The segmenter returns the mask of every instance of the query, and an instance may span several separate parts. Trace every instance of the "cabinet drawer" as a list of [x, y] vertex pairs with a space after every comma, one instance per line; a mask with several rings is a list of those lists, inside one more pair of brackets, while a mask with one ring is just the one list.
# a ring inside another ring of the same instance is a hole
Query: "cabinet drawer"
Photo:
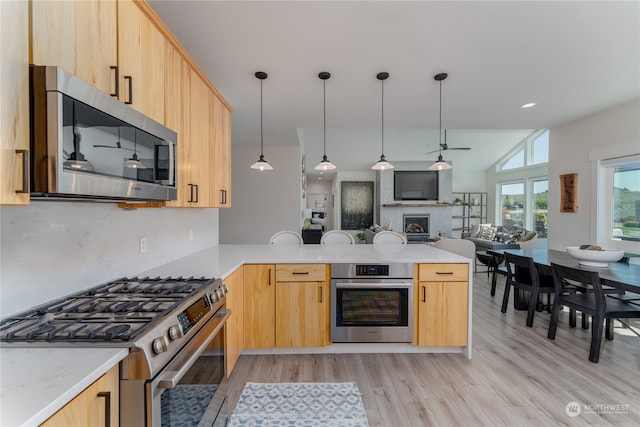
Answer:
[[468, 264], [464, 263], [459, 263], [455, 264], [451, 263], [435, 263], [431, 264], [419, 264], [419, 281], [468, 281]]
[[316, 282], [321, 281], [325, 281], [326, 277], [326, 268], [325, 264], [278, 264], [276, 267], [276, 282], [289, 282], [293, 281], [298, 282], [306, 282], [311, 281]]

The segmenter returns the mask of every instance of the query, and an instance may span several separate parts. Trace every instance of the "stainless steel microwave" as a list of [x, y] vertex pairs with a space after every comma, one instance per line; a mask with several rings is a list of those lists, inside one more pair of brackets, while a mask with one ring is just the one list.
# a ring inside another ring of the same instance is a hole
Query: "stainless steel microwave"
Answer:
[[59, 198], [166, 201], [177, 199], [176, 164], [177, 133], [58, 67], [42, 66], [31, 66], [31, 193], [32, 198]]

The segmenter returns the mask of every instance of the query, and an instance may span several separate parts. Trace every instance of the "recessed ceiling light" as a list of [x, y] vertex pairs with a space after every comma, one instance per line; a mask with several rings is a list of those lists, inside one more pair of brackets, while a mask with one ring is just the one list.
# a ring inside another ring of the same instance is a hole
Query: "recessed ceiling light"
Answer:
[[531, 103], [526, 103], [522, 105], [521, 104], [521, 108], [525, 109], [534, 107], [537, 104], [534, 102], [529, 102]]
[[322, 177], [318, 177], [318, 180], [322, 180]]

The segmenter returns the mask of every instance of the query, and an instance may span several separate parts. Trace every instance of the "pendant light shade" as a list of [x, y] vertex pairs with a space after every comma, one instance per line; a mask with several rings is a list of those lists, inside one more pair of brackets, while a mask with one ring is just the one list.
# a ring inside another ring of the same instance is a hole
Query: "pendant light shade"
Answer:
[[428, 168], [428, 170], [437, 170], [435, 171], [451, 169], [453, 167], [444, 161], [441, 153], [443, 144], [442, 137], [442, 81], [448, 77], [448, 73], [439, 73], [434, 76], [434, 80], [438, 81], [440, 86], [439, 87], [440, 96], [439, 107], [439, 154], [437, 160], [432, 164]]
[[251, 168], [262, 171], [269, 171], [274, 169], [265, 159], [263, 153], [263, 102], [262, 89], [263, 81], [269, 76], [265, 73], [260, 71], [255, 73], [256, 78], [260, 79], [260, 128], [261, 150], [260, 155], [258, 161], [251, 165]]
[[373, 170], [377, 170], [382, 171], [387, 170], [395, 168], [391, 163], [387, 162], [384, 153], [384, 81], [389, 77], [389, 73], [385, 72], [377, 73], [377, 79], [381, 81], [381, 143], [382, 141], [381, 149], [381, 153], [380, 160], [370, 168]]
[[94, 166], [90, 163], [80, 151], [81, 136], [79, 132], [79, 127], [75, 117], [75, 109], [76, 103], [73, 102], [72, 112], [73, 132], [73, 145], [74, 151], [70, 154], [68, 159], [63, 162], [63, 167], [71, 168], [76, 170], [91, 171], [95, 170]]
[[[132, 157], [124, 162], [123, 162], [122, 166], [132, 169], [146, 169], [146, 167], [143, 163], [138, 160], [137, 153], [137, 132], [134, 128], [134, 152]], [[118, 126], [118, 144], [120, 140], [120, 129]]]
[[321, 72], [318, 76], [323, 82], [323, 157], [321, 161], [313, 168], [319, 171], [336, 170], [336, 166], [328, 160], [326, 153], [326, 82], [331, 76], [329, 72]]

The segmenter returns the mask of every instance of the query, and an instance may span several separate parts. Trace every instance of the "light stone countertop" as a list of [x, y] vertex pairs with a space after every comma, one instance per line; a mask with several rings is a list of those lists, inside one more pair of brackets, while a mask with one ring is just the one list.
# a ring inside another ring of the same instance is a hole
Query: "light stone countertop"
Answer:
[[30, 426], [38, 426], [120, 361], [128, 355], [128, 348], [45, 348], [41, 347], [27, 348], [16, 348], [3, 345], [0, 349], [0, 381], [2, 385], [0, 391], [0, 426], [5, 427]]
[[[15, 347], [4, 345], [0, 350], [0, 427], [35, 426], [44, 421], [126, 356], [129, 350], [120, 348], [71, 348]], [[175, 276], [214, 277], [224, 279], [244, 263], [394, 263], [425, 263], [472, 262], [469, 259], [422, 244], [377, 246], [361, 244], [346, 246], [306, 245], [222, 245], [212, 247], [140, 273], [138, 277]]]

